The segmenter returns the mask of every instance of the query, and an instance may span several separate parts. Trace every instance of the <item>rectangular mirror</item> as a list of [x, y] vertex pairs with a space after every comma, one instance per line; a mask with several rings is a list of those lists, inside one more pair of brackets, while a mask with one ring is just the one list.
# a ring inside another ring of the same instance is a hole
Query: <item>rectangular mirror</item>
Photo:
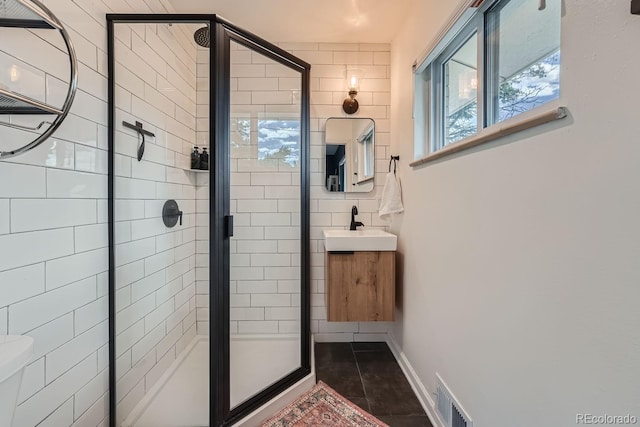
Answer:
[[331, 118], [326, 121], [325, 136], [326, 149], [325, 174], [325, 184], [328, 191], [333, 192], [371, 192], [374, 188], [375, 164], [375, 122], [369, 118]]

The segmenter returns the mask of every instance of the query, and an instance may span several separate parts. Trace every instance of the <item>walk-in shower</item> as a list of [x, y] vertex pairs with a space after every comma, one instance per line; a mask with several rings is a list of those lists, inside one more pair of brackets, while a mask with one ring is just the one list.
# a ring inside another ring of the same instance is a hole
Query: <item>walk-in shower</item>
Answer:
[[[124, 15], [107, 15], [109, 35], [109, 149], [110, 323], [111, 396], [111, 426], [223, 426], [241, 419], [310, 373], [309, 279], [309, 65], [272, 44], [213, 15]], [[191, 157], [205, 148], [210, 153], [209, 170], [191, 169]], [[138, 156], [144, 136], [145, 152]]]

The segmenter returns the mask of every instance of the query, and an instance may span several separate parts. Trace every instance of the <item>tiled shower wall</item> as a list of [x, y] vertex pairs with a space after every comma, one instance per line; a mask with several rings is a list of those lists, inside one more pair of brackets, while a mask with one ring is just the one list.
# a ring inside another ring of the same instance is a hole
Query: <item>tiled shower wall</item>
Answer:
[[[47, 426], [103, 426], [108, 412], [107, 207], [107, 65], [105, 12], [167, 13], [171, 11], [160, 1], [147, 4], [143, 0], [91, 1], [48, 0], [46, 4], [63, 22], [69, 31], [79, 57], [79, 89], [69, 117], [55, 135], [35, 150], [0, 165], [0, 333], [27, 334], [35, 338], [35, 356], [25, 373], [14, 424], [18, 427]], [[145, 202], [121, 205], [120, 213], [130, 212], [130, 222], [120, 224], [118, 232], [124, 246], [126, 240], [138, 240], [141, 245], [120, 251], [121, 256], [132, 256], [140, 250], [147, 259], [142, 263], [131, 263], [152, 271], [165, 260], [161, 248], [171, 251], [174, 262], [188, 260], [188, 268], [180, 274], [183, 288], [173, 296], [175, 305], [184, 306], [175, 299], [188, 301], [189, 312], [193, 313], [193, 287], [189, 288], [194, 259], [193, 230], [166, 234], [156, 227], [157, 200], [166, 196], [185, 200], [188, 215], [186, 224], [192, 224], [195, 201], [194, 182], [179, 170], [185, 163], [184, 146], [169, 134], [188, 140], [181, 125], [166, 122], [166, 134], [160, 131], [155, 141], [148, 141], [146, 162], [134, 165], [131, 159], [135, 138], [123, 138], [117, 167], [119, 174], [140, 181], [129, 189]], [[68, 77], [68, 62], [58, 35], [53, 31], [0, 28], [0, 67], [3, 73], [15, 65], [23, 84], [15, 89], [60, 105]], [[152, 87], [120, 67], [118, 71], [132, 86], [118, 92], [120, 108], [131, 108], [146, 121], [152, 111], [143, 102], [156, 104], [157, 96]], [[154, 29], [142, 27], [130, 36], [136, 50], [145, 54], [170, 40], [161, 31], [155, 33], [154, 46], [146, 40], [147, 34], [153, 37]], [[145, 333], [157, 330], [151, 325], [166, 315], [171, 316], [159, 300], [142, 299], [149, 310], [144, 321]], [[159, 333], [137, 343], [137, 357], [157, 376], [169, 359], [161, 359], [161, 364], [149, 363], [149, 346]], [[4, 148], [17, 146], [17, 133], [0, 126], [0, 143]], [[130, 55], [127, 66], [142, 74], [152, 67]], [[175, 110], [176, 122], [191, 123], [190, 115]], [[190, 332], [195, 318], [187, 313], [181, 327]], [[172, 347], [169, 341], [179, 338], [173, 328], [171, 338], [164, 341], [166, 348]], [[164, 79], [170, 83], [175, 76], [167, 67]], [[167, 48], [163, 55], [169, 60], [176, 57]], [[186, 34], [176, 36], [186, 43], [189, 39]]]
[[[178, 24], [171, 25], [116, 24], [116, 154], [115, 208], [116, 232], [116, 334], [118, 426], [151, 388], [196, 335], [195, 286], [196, 272], [195, 173], [190, 171], [189, 153], [196, 140], [196, 46], [191, 36], [190, 26]], [[139, 141], [135, 132], [122, 126], [122, 120], [132, 123], [140, 120], [156, 137], [148, 138], [143, 158], [139, 163], [136, 157]], [[163, 204], [169, 199], [175, 199], [183, 213], [182, 223], [167, 229], [162, 220]]]

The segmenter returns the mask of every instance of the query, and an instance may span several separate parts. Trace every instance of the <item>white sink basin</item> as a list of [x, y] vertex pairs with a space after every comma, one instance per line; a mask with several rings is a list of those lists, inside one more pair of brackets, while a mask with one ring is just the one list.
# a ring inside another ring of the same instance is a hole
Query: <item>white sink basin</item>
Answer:
[[328, 251], [395, 251], [397, 247], [397, 236], [384, 231], [375, 229], [365, 230], [360, 230], [351, 231], [349, 230], [323, 230], [325, 241], [325, 249]]

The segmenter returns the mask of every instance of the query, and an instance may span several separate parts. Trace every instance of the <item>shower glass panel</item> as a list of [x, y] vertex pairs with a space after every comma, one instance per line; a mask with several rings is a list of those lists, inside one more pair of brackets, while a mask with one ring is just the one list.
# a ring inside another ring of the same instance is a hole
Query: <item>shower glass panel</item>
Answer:
[[112, 74], [114, 89], [113, 226], [115, 311], [114, 315], [116, 383], [115, 392], [115, 426], [209, 426], [209, 327], [208, 323], [209, 171], [191, 170], [191, 154], [194, 146], [207, 147], [209, 143], [209, 49], [199, 46], [194, 39], [194, 33], [210, 22], [140, 23], [115, 22], [114, 27]]
[[302, 74], [231, 39], [230, 52], [230, 178], [230, 209], [234, 219], [234, 234], [230, 242], [230, 407], [235, 407], [301, 367], [301, 235], [301, 105]]
[[[110, 367], [110, 427], [222, 426], [235, 423], [297, 382], [310, 380], [309, 200], [309, 64], [254, 35], [212, 15], [160, 15], [108, 14], [109, 94], [109, 259]], [[202, 154], [192, 165], [194, 145], [209, 152], [208, 171]]]

